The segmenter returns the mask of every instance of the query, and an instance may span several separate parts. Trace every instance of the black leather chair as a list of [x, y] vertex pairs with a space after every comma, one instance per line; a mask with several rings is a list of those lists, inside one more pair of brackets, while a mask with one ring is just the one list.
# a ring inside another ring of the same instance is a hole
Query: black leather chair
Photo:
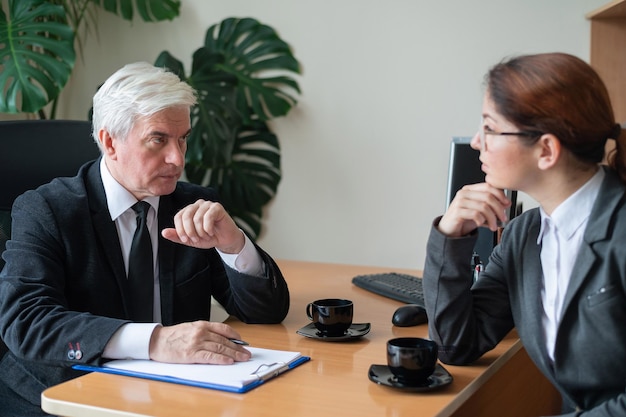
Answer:
[[[74, 176], [82, 164], [99, 156], [100, 152], [91, 135], [91, 123], [87, 121], [67, 120], [27, 120], [23, 121], [0, 121], [0, 254], [4, 251], [6, 242], [10, 237], [10, 212], [14, 199], [26, 191], [37, 187], [61, 176]], [[0, 271], [4, 265], [4, 260], [0, 258]]]

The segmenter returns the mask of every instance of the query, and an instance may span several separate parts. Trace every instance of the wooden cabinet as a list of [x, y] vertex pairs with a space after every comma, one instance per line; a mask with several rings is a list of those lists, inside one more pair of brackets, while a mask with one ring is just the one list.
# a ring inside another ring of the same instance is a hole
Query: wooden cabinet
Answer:
[[626, 0], [614, 0], [602, 7], [587, 14], [587, 18], [591, 21], [590, 63], [599, 74], [607, 86], [615, 113], [616, 122], [620, 123], [624, 127], [626, 123]]

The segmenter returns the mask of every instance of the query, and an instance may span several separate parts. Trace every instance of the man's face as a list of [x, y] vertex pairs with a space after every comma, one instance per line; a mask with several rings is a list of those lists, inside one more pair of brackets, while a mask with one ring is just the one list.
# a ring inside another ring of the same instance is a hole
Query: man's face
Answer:
[[108, 168], [114, 178], [139, 200], [149, 196], [158, 196], [172, 193], [183, 171], [187, 146], [187, 138], [190, 132], [190, 114], [188, 108], [170, 108], [162, 111], [149, 118], [140, 119], [136, 121], [127, 138], [108, 137], [108, 132], [101, 133], [100, 140], [104, 143], [106, 162]]

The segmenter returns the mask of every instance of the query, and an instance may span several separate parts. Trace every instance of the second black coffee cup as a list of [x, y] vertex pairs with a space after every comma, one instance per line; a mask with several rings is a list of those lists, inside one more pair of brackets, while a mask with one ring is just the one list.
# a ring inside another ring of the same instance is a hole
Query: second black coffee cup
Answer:
[[330, 298], [328, 299], [320, 299], [306, 305], [306, 313], [308, 317], [313, 323], [317, 330], [324, 336], [339, 336], [344, 335], [351, 325], [353, 317], [353, 304], [351, 300]]
[[438, 345], [432, 340], [414, 337], [393, 338], [387, 342], [387, 360], [389, 368], [392, 373], [396, 378], [398, 382], [413, 385], [417, 385], [426, 383], [427, 379], [434, 371], [438, 357]]

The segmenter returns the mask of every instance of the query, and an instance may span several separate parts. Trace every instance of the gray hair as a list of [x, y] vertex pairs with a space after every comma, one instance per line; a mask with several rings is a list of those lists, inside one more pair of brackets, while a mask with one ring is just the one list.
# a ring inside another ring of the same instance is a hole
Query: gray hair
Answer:
[[163, 68], [156, 67], [146, 62], [139, 62], [126, 65], [109, 77], [93, 97], [93, 137], [100, 147], [98, 131], [105, 128], [111, 135], [125, 140], [134, 124], [139, 118], [148, 117], [168, 108], [183, 107], [191, 108], [197, 101], [195, 90], [185, 82], [181, 81], [177, 75]]

